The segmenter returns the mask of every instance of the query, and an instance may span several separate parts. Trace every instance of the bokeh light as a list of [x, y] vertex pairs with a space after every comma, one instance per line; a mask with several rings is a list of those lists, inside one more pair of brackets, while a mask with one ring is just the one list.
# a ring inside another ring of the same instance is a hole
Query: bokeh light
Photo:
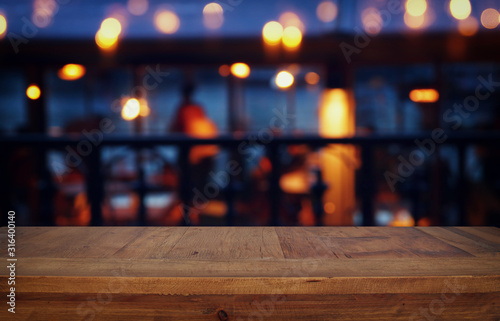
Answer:
[[86, 70], [84, 66], [76, 64], [68, 64], [64, 66], [58, 71], [58, 77], [64, 80], [70, 81], [79, 79], [85, 75]]
[[282, 89], [286, 89], [293, 85], [294, 81], [294, 77], [290, 72], [286, 71], [282, 71], [277, 74], [275, 82], [276, 82], [277, 87], [281, 88]]
[[231, 72], [235, 77], [242, 78], [247, 78], [250, 74], [250, 68], [247, 64], [243, 63], [234, 63], [230, 68]]
[[1, 12], [0, 14], [0, 39], [1, 39], [5, 36], [7, 28], [7, 20], [3, 14]]
[[117, 42], [122, 29], [121, 23], [115, 18], [106, 18], [101, 24], [100, 28], [96, 34], [95, 39], [97, 45], [102, 49], [110, 49], [114, 48]]
[[425, 22], [425, 15], [417, 16], [413, 16], [409, 14], [406, 12], [404, 15], [404, 21], [407, 26], [412, 29], [418, 29], [423, 27]]
[[364, 30], [369, 34], [374, 35], [379, 34], [382, 29], [383, 25], [383, 21], [379, 10], [373, 7], [369, 7], [369, 8], [364, 9], [361, 15], [362, 19], [362, 22]]
[[489, 29], [493, 29], [497, 27], [499, 23], [499, 12], [496, 10], [492, 8], [487, 8], [489, 9], [484, 10], [481, 15], [481, 23], [485, 28]]
[[283, 12], [285, 13], [281, 14], [278, 21], [284, 28], [292, 26], [298, 28], [303, 34], [305, 31], [305, 27], [298, 15], [292, 12]]
[[165, 34], [171, 34], [176, 33], [180, 26], [180, 20], [176, 13], [173, 12], [173, 11], [161, 9], [156, 12], [154, 20], [157, 30]]
[[231, 71], [230, 66], [228, 65], [221, 65], [219, 68], [219, 74], [223, 77], [228, 77], [230, 75]]
[[33, 12], [31, 18], [31, 20], [36, 27], [40, 28], [44, 28], [48, 26], [52, 21], [53, 16], [58, 8], [58, 5], [55, 0], [35, 0], [33, 3]]
[[319, 20], [326, 23], [331, 22], [337, 17], [338, 13], [338, 8], [336, 4], [332, 1], [323, 1], [317, 6], [316, 13]]
[[262, 32], [263, 38], [265, 43], [270, 45], [274, 45], [279, 44], [283, 36], [283, 29], [282, 25], [278, 22], [274, 21], [270, 21], [264, 25]]
[[315, 72], [308, 72], [305, 76], [305, 80], [307, 84], [311, 85], [315, 85], [319, 83], [320, 79], [320, 76]]
[[471, 36], [477, 33], [477, 32], [479, 28], [479, 24], [478, 20], [474, 17], [470, 15], [467, 19], [461, 20], [459, 21], [458, 26], [458, 31], [464, 36]]
[[147, 100], [142, 98], [143, 99], [139, 99], [140, 109], [139, 114], [141, 117], [145, 117], [149, 116], [151, 111], [148, 104]]
[[451, 0], [450, 2], [449, 9], [450, 7], [450, 12], [455, 19], [459, 20], [463, 20], [469, 17], [471, 13], [471, 5], [469, 0]]
[[133, 98], [129, 98], [123, 106], [121, 113], [122, 118], [127, 121], [133, 120], [134, 119], [138, 117], [140, 113], [140, 103], [137, 99]]
[[211, 29], [217, 29], [221, 27], [224, 21], [223, 10], [222, 6], [217, 3], [213, 2], [206, 5], [203, 10], [203, 22], [206, 28]]
[[411, 91], [409, 95], [410, 99], [414, 102], [427, 103], [431, 103], [436, 102], [439, 98], [439, 94], [437, 90], [433, 89], [415, 89]]
[[301, 45], [302, 37], [302, 33], [299, 28], [298, 28], [294, 26], [289, 26], [284, 29], [283, 34], [283, 42], [284, 46], [290, 49], [298, 48], [297, 47]]
[[40, 98], [41, 94], [41, 90], [40, 89], [37, 85], [33, 84], [27, 88], [26, 93], [27, 97], [32, 100], [36, 100]]
[[426, 12], [427, 8], [427, 1], [425, 0], [407, 0], [406, 5], [406, 12], [410, 15], [416, 17], [421, 16]]
[[148, 0], [128, 0], [127, 4], [127, 8], [129, 12], [133, 15], [140, 16], [146, 13], [148, 9], [149, 5]]

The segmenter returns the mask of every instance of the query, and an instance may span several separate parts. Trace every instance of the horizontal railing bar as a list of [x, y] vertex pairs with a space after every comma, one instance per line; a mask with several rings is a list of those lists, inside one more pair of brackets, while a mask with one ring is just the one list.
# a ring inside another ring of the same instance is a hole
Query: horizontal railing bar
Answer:
[[407, 135], [378, 135], [337, 138], [327, 138], [315, 135], [295, 136], [278, 136], [272, 137], [267, 134], [261, 136], [253, 134], [247, 136], [237, 137], [226, 135], [210, 138], [195, 138], [184, 135], [121, 136], [109, 136], [99, 139], [93, 137], [89, 138], [85, 136], [67, 136], [55, 137], [44, 135], [36, 135], [32, 134], [9, 136], [0, 136], [0, 145], [12, 147], [37, 145], [52, 148], [58, 148], [76, 145], [82, 142], [88, 142], [94, 146], [126, 145], [136, 147], [146, 147], [162, 145], [167, 146], [181, 145], [185, 146], [204, 145], [216, 145], [234, 147], [244, 144], [241, 148], [246, 148], [250, 145], [270, 145], [282, 144], [286, 145], [305, 144], [318, 147], [329, 144], [378, 145], [398, 144], [403, 145], [413, 145], [418, 148], [417, 141], [432, 140], [436, 145], [447, 144], [468, 144], [491, 145], [500, 144], [500, 133], [484, 133], [468, 134], [448, 133], [434, 141], [430, 132], [429, 134]]

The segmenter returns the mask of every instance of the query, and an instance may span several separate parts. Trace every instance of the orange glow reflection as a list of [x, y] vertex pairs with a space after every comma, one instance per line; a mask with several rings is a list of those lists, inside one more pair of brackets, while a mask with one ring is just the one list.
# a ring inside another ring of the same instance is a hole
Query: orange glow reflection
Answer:
[[409, 95], [410, 99], [414, 102], [425, 103], [431, 103], [436, 102], [439, 98], [439, 94], [437, 90], [433, 89], [416, 89], [411, 91]]
[[305, 81], [310, 85], [314, 85], [318, 84], [320, 80], [320, 76], [317, 73], [313, 72], [308, 72], [305, 76]]

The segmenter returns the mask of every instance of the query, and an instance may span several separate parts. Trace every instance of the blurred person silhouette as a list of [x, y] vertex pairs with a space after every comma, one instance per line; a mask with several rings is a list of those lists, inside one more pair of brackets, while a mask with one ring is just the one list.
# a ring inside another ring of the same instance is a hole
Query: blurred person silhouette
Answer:
[[[170, 132], [183, 134], [195, 138], [211, 138], [216, 137], [218, 133], [218, 129], [215, 123], [206, 115], [205, 111], [201, 105], [194, 102], [192, 98], [195, 88], [193, 82], [187, 81], [182, 88], [182, 100], [177, 110], [173, 120], [170, 126]], [[219, 150], [217, 146], [213, 145], [199, 145], [192, 147], [189, 153], [190, 173], [190, 179], [191, 189], [195, 188], [202, 192], [210, 178], [209, 173], [213, 170], [215, 162], [215, 158]], [[179, 168], [182, 168], [182, 164], [179, 163]], [[178, 162], [183, 161], [179, 158]]]

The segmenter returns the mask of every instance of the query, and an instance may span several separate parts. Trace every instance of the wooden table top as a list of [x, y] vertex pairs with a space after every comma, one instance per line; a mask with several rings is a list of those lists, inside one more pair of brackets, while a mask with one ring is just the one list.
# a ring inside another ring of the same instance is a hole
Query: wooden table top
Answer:
[[[16, 232], [16, 315], [7, 311], [8, 305], [0, 310], [0, 319], [11, 320], [211, 320], [357, 320], [500, 320], [500, 229], [488, 227], [426, 227], [418, 228], [356, 227], [17, 227]], [[8, 269], [0, 269], [0, 292], [9, 294]], [[0, 248], [7, 249], [7, 228], [0, 228]]]
[[[419, 228], [363, 227], [18, 227], [16, 236], [17, 274], [26, 280], [24, 291], [67, 291], [72, 292], [91, 291], [100, 285], [91, 278], [127, 277], [130, 281], [130, 291], [137, 291], [131, 284], [143, 284], [143, 291], [174, 294], [223, 292], [228, 293], [250, 293], [271, 290], [277, 282], [286, 287], [293, 287], [297, 293], [322, 292], [328, 293], [373, 292], [402, 293], [416, 290], [415, 286], [424, 291], [442, 291], [443, 284], [460, 277], [469, 291], [500, 291], [500, 229], [491, 227], [425, 227]], [[159, 287], [158, 278], [196, 278], [208, 286], [198, 287], [199, 283], [182, 286]], [[232, 280], [222, 286], [212, 287], [218, 277]], [[6, 249], [6, 229], [2, 227], [0, 245]], [[266, 279], [257, 288], [251, 286], [251, 279]], [[306, 286], [296, 286], [296, 279]], [[7, 273], [2, 269], [2, 277]]]

